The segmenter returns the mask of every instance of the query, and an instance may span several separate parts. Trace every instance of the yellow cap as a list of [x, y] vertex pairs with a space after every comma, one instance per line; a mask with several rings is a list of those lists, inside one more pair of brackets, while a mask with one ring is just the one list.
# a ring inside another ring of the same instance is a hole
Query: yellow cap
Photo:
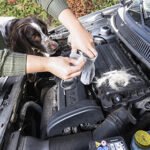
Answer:
[[150, 146], [150, 134], [148, 132], [141, 130], [140, 130], [136, 132], [134, 136], [135, 141], [137, 144], [138, 145], [141, 147], [149, 148]]
[[96, 141], [95, 144], [97, 149], [101, 144], [101, 143]]

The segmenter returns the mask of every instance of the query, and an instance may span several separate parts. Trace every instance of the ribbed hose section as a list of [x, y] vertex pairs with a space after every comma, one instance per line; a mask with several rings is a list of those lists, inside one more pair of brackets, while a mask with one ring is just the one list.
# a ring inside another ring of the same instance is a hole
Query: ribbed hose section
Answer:
[[128, 110], [123, 107], [120, 107], [120, 108], [116, 110], [109, 114], [107, 118], [94, 130], [93, 135], [93, 139], [97, 141], [98, 140], [104, 139], [110, 137], [119, 136], [126, 131], [126, 128], [130, 122], [134, 122], [134, 121], [131, 114], [128, 111]]
[[43, 109], [41, 121], [41, 137], [43, 140], [46, 136], [46, 132], [47, 124], [49, 119], [56, 110], [55, 110], [57, 106], [56, 105], [56, 90], [57, 86], [56, 85], [50, 88], [44, 89], [42, 90], [44, 97], [42, 97], [42, 100], [44, 100], [43, 105]]

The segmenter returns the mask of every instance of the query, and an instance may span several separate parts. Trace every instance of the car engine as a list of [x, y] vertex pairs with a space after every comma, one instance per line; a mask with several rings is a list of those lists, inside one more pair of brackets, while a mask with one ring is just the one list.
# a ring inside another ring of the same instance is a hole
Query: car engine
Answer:
[[[95, 62], [95, 76], [93, 81], [90, 85], [85, 85], [80, 81], [80, 77], [65, 81], [62, 80], [49, 73], [38, 73], [25, 76], [5, 77], [0, 77], [0, 149], [7, 150], [98, 150], [102, 150], [107, 147], [110, 150], [120, 150], [135, 149], [133, 145], [133, 137], [137, 131], [143, 131], [150, 133], [150, 49], [150, 12], [145, 11], [143, 3], [137, 0], [132, 1], [123, 1], [119, 4], [87, 15], [80, 18], [81, 23], [93, 36], [98, 56]], [[71, 49], [67, 42], [69, 32], [64, 26], [60, 26], [49, 31], [49, 36], [59, 43], [59, 49], [55, 55], [58, 56], [69, 56]], [[117, 83], [117, 89], [112, 88], [107, 80], [105, 84], [101, 84], [101, 86], [97, 86], [97, 81], [103, 77], [107, 73], [114, 73], [118, 71], [125, 71], [133, 77], [127, 85], [121, 86]]]

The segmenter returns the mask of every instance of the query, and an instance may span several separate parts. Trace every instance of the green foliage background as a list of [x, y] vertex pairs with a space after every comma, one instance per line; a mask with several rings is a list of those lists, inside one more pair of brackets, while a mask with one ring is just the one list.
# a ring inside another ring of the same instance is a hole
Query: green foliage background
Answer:
[[118, 0], [93, 0], [95, 6], [95, 10], [99, 10], [113, 5], [118, 3]]
[[[0, 0], [0, 16], [16, 16], [14, 17], [20, 18], [28, 16], [36, 16], [40, 18], [48, 23], [50, 23], [52, 19], [53, 25], [57, 25], [60, 24], [56, 21], [54, 21], [50, 15], [46, 15], [48, 14], [41, 8], [41, 6], [36, 3], [36, 0], [17, 0], [17, 3], [15, 4], [9, 4], [8, 5], [7, 0]], [[107, 7], [117, 3], [117, 0], [93, 0], [95, 7], [93, 11]]]
[[0, 0], [0, 16], [17, 16], [15, 17], [20, 18], [25, 17], [30, 15], [30, 16], [32, 15], [37, 16], [45, 20], [48, 17], [46, 12], [34, 1], [36, 0], [17, 0], [17, 3], [15, 4], [8, 4], [6, 0]]

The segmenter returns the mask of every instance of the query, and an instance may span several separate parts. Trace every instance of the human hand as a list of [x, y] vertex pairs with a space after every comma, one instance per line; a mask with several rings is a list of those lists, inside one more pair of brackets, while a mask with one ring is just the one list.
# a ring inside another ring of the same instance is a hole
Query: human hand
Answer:
[[95, 58], [93, 57], [97, 56], [97, 53], [95, 49], [93, 40], [92, 35], [88, 32], [86, 30], [82, 25], [80, 22], [75, 16], [70, 9], [66, 9], [64, 10], [60, 13], [59, 18], [58, 16], [60, 22], [62, 22], [62, 23], [70, 32], [70, 43], [72, 47], [72, 50], [80, 50], [85, 53], [85, 54], [91, 58]]
[[91, 58], [93, 58], [97, 56], [97, 52], [96, 52], [94, 44], [92, 35], [88, 32], [82, 27], [80, 27], [77, 31], [76, 29], [72, 31], [68, 38], [68, 42], [69, 42], [71, 46], [73, 51], [81, 50], [84, 53]]
[[48, 63], [47, 67], [47, 71], [48, 71], [60, 78], [64, 80], [70, 79], [80, 75], [83, 67], [85, 63], [84, 60], [78, 59], [80, 60], [71, 59], [73, 58], [63, 57], [50, 57]]

